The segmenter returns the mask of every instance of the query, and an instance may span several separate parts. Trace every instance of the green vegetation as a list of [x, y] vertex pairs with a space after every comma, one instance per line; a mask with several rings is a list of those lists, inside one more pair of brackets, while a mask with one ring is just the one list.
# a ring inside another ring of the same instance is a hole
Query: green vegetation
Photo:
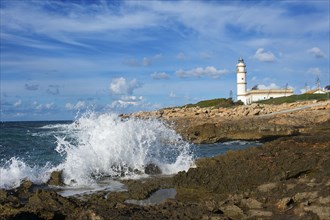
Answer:
[[278, 104], [287, 103], [291, 103], [299, 101], [314, 100], [325, 100], [329, 99], [330, 95], [330, 93], [326, 94], [308, 94], [294, 95], [286, 97], [273, 98], [266, 100], [259, 101], [256, 103], [267, 104]]
[[218, 99], [206, 100], [198, 102], [199, 103], [193, 104], [189, 104], [182, 107], [202, 107], [200, 108], [209, 107], [217, 107], [215, 108], [224, 107], [230, 107], [244, 104], [241, 101], [235, 102], [230, 98], [226, 99], [227, 98], [220, 98]]
[[[263, 100], [256, 103], [267, 104], [274, 104], [291, 103], [299, 101], [314, 100], [318, 100], [320, 101], [329, 99], [330, 95], [330, 93], [326, 94], [306, 94], [287, 96], [289, 97], [272, 98], [267, 100]], [[219, 99], [204, 100], [199, 102], [195, 104], [188, 104], [180, 107], [202, 107], [200, 108], [211, 107], [218, 108], [222, 107], [226, 108], [227, 107], [232, 107], [240, 105], [243, 105], [243, 102], [239, 101], [235, 102], [231, 98], [225, 99], [227, 98], [217, 98]]]

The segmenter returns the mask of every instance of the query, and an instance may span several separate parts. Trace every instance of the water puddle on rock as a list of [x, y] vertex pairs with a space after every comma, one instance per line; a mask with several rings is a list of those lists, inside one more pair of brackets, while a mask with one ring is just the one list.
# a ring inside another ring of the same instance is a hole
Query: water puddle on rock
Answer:
[[125, 191], [127, 190], [124, 184], [121, 183], [117, 181], [111, 180], [109, 181], [100, 182], [96, 185], [98, 186], [90, 187], [67, 187], [55, 188], [58, 194], [64, 197], [67, 197], [74, 196], [78, 198], [82, 197], [85, 195], [91, 194], [99, 192], [120, 192]]
[[161, 203], [168, 199], [174, 199], [176, 195], [176, 189], [174, 188], [170, 188], [168, 189], [160, 189], [153, 193], [149, 198], [142, 200], [126, 200], [125, 203], [138, 205], [145, 206], [152, 205], [156, 205]]

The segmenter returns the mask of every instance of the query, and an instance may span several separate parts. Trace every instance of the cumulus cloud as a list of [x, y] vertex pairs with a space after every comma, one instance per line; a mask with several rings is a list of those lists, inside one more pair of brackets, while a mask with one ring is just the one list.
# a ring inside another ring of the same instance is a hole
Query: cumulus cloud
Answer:
[[36, 102], [32, 103], [35, 105], [35, 109], [39, 111], [45, 111], [52, 110], [56, 109], [56, 104], [54, 102], [43, 104], [39, 104]]
[[112, 95], [113, 101], [108, 107], [113, 110], [127, 111], [127, 110], [139, 107], [143, 107], [144, 103], [144, 99], [143, 96], [137, 96], [133, 95], [135, 89], [136, 89], [142, 86], [141, 82], [140, 84], [136, 79], [130, 80], [125, 79], [127, 78], [119, 77], [121, 78], [116, 78], [112, 80], [110, 84], [110, 88], [109, 88]]
[[272, 53], [268, 51], [267, 53], [264, 49], [265, 48], [261, 48], [257, 49], [257, 50], [254, 56], [254, 58], [255, 58], [260, 61], [263, 62], [274, 62], [276, 59], [275, 55]]
[[20, 107], [22, 104], [22, 100], [18, 100], [12, 105], [15, 107]]
[[305, 87], [301, 89], [300, 90], [301, 94], [303, 94], [312, 89], [311, 88], [311, 87], [307, 85], [305, 85]]
[[34, 91], [39, 89], [39, 85], [37, 84], [30, 85], [26, 83], [25, 85], [25, 89], [30, 91]]
[[325, 55], [321, 50], [321, 49], [317, 47], [313, 47], [313, 48], [307, 50], [307, 52], [317, 58], [324, 58], [325, 56]]
[[216, 68], [212, 66], [210, 66], [203, 68], [204, 67], [199, 67], [194, 69], [188, 70], [180, 70], [176, 71], [176, 75], [181, 78], [196, 77], [201, 77], [205, 76], [213, 78], [217, 78], [221, 75], [228, 73], [229, 71], [225, 69], [221, 70], [217, 70]]
[[65, 104], [65, 109], [70, 110], [80, 110], [85, 108], [86, 106], [86, 105], [85, 101], [78, 101], [76, 104], [68, 103]]
[[280, 87], [274, 83], [272, 83], [268, 85], [260, 84], [256, 86], [257, 88], [263, 90], [276, 89], [280, 89]]
[[59, 92], [59, 87], [61, 86], [57, 85], [49, 85], [47, 89], [47, 93], [54, 95], [58, 95], [60, 91]]
[[110, 89], [111, 94], [116, 95], [132, 95], [134, 90], [140, 87], [141, 87], [141, 83], [139, 83], [136, 79], [130, 80], [130, 81], [122, 77], [118, 78], [116, 78], [111, 81], [109, 89]]
[[169, 75], [164, 72], [155, 72], [150, 75], [153, 79], [158, 80], [165, 79], [169, 79], [170, 77]]
[[318, 67], [313, 67], [315, 68], [309, 68], [307, 71], [307, 73], [315, 75], [320, 75], [321, 71]]
[[110, 106], [110, 108], [119, 109], [127, 109], [127, 108], [141, 105], [142, 101], [143, 101], [143, 97], [141, 96], [122, 96], [121, 99], [113, 101]]

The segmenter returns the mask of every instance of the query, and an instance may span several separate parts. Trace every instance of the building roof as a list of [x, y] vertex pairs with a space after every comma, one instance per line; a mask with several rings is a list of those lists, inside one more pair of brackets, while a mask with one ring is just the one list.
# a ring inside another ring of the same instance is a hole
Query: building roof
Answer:
[[255, 90], [250, 90], [246, 93], [249, 94], [267, 94], [282, 93], [290, 94], [291, 92], [293, 95], [293, 90], [291, 89], [271, 89], [267, 90], [263, 89], [259, 89]]
[[309, 94], [322, 93], [326, 93], [324, 90], [320, 89], [312, 89], [314, 90], [310, 90], [304, 93], [305, 94]]

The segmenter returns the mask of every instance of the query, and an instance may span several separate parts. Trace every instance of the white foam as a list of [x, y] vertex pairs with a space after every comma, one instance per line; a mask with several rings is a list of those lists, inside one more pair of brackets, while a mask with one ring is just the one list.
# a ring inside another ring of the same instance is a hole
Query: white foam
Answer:
[[28, 165], [21, 160], [17, 158], [13, 157], [2, 167], [0, 167], [0, 188], [3, 188], [7, 189], [14, 188], [19, 186], [21, 181], [22, 180], [26, 179], [38, 184], [46, 181], [49, 177], [49, 173], [47, 172], [49, 168], [48, 164], [43, 167], [33, 166], [33, 167]]
[[[58, 144], [56, 150], [60, 153], [66, 155], [65, 161], [57, 169], [63, 169], [64, 180], [66, 184], [73, 185], [90, 185], [95, 183], [95, 179], [99, 179], [103, 177], [134, 176], [135, 171], [144, 172], [144, 168], [147, 164], [152, 163], [158, 165], [164, 174], [172, 174], [180, 171], [189, 169], [193, 162], [192, 155], [189, 154], [189, 144], [182, 141], [180, 136], [173, 130], [164, 125], [161, 121], [155, 120], [130, 119], [124, 120], [114, 114], [103, 114], [99, 115], [92, 113], [78, 119], [70, 129], [69, 133], [73, 134], [70, 142], [64, 137], [57, 137]], [[73, 137], [77, 138], [72, 140]]]

